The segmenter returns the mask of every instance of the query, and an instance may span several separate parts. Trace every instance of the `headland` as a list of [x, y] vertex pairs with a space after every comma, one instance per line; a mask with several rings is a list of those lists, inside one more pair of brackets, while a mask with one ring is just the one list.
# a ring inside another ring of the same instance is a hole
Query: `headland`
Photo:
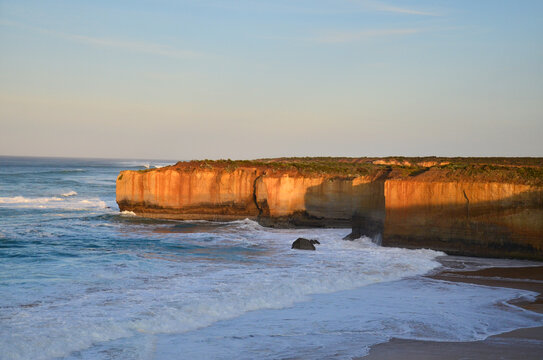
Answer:
[[253, 219], [266, 226], [281, 227], [353, 227], [351, 239], [364, 235], [378, 239], [385, 246], [396, 246], [410, 248], [429, 248], [455, 255], [543, 260], [543, 158], [444, 158], [432, 157], [412, 158], [400, 157], [378, 158], [325, 158], [285, 158], [236, 161], [228, 160], [206, 160], [183, 162], [161, 168], [136, 171], [122, 171], [117, 178], [117, 202], [121, 211], [132, 211], [140, 216], [173, 219], [192, 220], [196, 219], [226, 221], [247, 218]]

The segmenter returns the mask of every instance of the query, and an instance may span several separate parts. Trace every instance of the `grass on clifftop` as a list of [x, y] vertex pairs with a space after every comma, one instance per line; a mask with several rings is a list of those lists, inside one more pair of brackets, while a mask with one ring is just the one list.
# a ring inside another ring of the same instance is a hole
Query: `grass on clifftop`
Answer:
[[543, 167], [527, 166], [514, 166], [492, 165], [478, 165], [450, 164], [438, 167], [442, 170], [445, 170], [448, 175], [455, 178], [468, 178], [500, 182], [521, 183], [537, 185], [543, 185]]
[[259, 160], [207, 160], [192, 161], [184, 163], [177, 163], [175, 166], [189, 168], [209, 168], [207, 169], [220, 168], [229, 171], [233, 171], [238, 168], [245, 167], [264, 168], [274, 171], [295, 172], [303, 174], [329, 174], [345, 176], [351, 175], [355, 176], [366, 175], [374, 175], [383, 168], [369, 163], [349, 163], [337, 161], [332, 158], [319, 158], [319, 160], [297, 161], [299, 160], [269, 160], [265, 159]]
[[[463, 180], [489, 182], [505, 182], [543, 186], [543, 158], [480, 158], [402, 157], [372, 158], [305, 157], [303, 158], [283, 158], [248, 160], [195, 160], [187, 162], [178, 162], [173, 167], [190, 171], [201, 169], [223, 169], [227, 171], [233, 171], [239, 168], [253, 168], [268, 169], [274, 172], [298, 173], [304, 175], [318, 175], [322, 174], [345, 177], [352, 176], [364, 176], [394, 178], [427, 181], [458, 181]], [[171, 167], [157, 169], [144, 169], [139, 172], [160, 171]]]

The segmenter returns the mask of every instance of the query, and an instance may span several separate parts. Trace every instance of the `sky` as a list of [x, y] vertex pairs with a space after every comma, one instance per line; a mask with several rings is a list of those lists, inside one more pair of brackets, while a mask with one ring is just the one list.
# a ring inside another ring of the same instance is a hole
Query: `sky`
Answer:
[[543, 1], [444, 0], [312, 0], [86, 1], [0, 1], [0, 155], [168, 159], [245, 159], [286, 156], [543, 156]]

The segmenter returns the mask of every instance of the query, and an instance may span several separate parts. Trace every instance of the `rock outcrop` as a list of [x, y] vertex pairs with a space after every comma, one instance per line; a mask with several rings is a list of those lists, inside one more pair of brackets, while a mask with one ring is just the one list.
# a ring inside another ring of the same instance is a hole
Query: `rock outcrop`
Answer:
[[501, 256], [538, 259], [543, 259], [543, 188], [520, 184], [489, 182], [490, 183], [459, 181], [455, 182], [422, 182], [410, 180], [389, 180], [385, 183], [386, 205], [386, 212], [382, 245], [415, 248], [427, 247], [442, 250], [449, 254], [497, 257]]
[[352, 227], [351, 239], [364, 235], [382, 239], [382, 245], [416, 248], [425, 247], [444, 251], [451, 254], [524, 258], [543, 260], [543, 160], [530, 158], [518, 159], [499, 158], [463, 159], [416, 158], [358, 159], [338, 158], [294, 159], [251, 161], [199, 161], [182, 163], [159, 169], [136, 171], [122, 171], [117, 180], [117, 200], [120, 209], [132, 211], [141, 216], [177, 219], [229, 220], [251, 218], [266, 226], [285, 227]]
[[297, 238], [293, 243], [291, 247], [292, 249], [309, 250], [316, 250], [315, 246], [313, 245], [317, 244], [321, 244], [316, 240], [311, 240], [303, 238]]

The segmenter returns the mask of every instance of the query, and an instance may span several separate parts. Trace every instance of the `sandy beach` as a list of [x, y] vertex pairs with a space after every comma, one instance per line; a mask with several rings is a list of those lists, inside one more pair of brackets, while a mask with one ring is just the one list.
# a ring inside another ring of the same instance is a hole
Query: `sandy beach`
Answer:
[[[428, 359], [518, 359], [529, 360], [542, 359], [543, 349], [543, 326], [530, 328], [520, 329], [492, 336], [482, 341], [466, 342], [442, 342], [411, 340], [393, 338], [390, 342], [379, 344], [372, 347], [369, 354], [359, 359], [369, 360], [392, 359], [402, 358], [403, 360]], [[433, 279], [468, 283], [486, 286], [501, 287], [520, 289], [538, 292], [539, 296], [533, 302], [519, 301], [511, 303], [527, 310], [543, 313], [543, 266], [527, 266], [525, 267], [495, 267], [471, 271], [455, 271], [447, 270], [428, 277]]]

